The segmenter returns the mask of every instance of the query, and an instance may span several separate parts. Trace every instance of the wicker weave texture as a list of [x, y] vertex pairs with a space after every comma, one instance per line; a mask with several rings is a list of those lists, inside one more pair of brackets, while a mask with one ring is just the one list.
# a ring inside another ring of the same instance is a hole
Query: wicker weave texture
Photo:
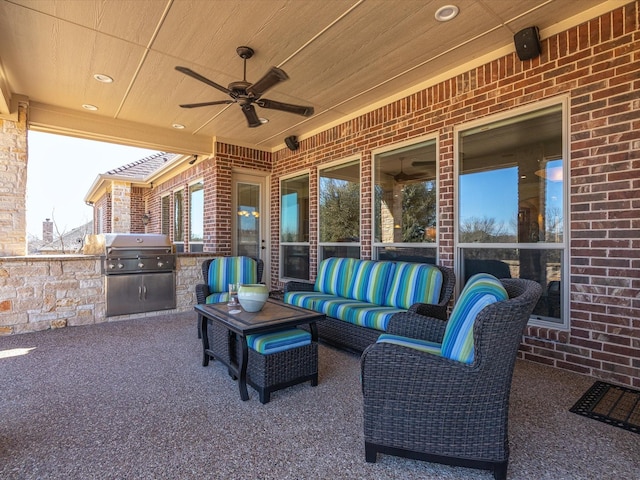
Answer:
[[[470, 365], [396, 345], [382, 343], [372, 345], [366, 349], [361, 358], [364, 402], [364, 429], [365, 441], [379, 451], [396, 448], [428, 455], [435, 455], [457, 460], [446, 463], [460, 464], [459, 460], [472, 462], [487, 462], [506, 465], [509, 453], [508, 442], [508, 404], [514, 365], [523, 330], [541, 293], [540, 285], [533, 281], [517, 279], [502, 279], [510, 299], [487, 306], [478, 314], [474, 327], [475, 359]], [[402, 324], [404, 333], [412, 333], [418, 338], [440, 342], [444, 331], [439, 320], [408, 313], [398, 315], [391, 327]]]

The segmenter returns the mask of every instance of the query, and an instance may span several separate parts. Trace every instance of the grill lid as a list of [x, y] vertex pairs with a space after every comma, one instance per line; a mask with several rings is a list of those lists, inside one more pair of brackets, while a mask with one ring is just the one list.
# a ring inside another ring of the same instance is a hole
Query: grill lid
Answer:
[[108, 251], [114, 249], [146, 249], [167, 247], [171, 247], [172, 245], [167, 235], [159, 234], [128, 234], [112, 233], [110, 234], [104, 234], [105, 244], [105, 249]]

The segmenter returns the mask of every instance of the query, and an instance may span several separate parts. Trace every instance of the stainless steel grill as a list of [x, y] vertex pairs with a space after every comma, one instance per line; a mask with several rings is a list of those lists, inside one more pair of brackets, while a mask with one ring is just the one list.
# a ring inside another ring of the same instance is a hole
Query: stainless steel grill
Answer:
[[175, 279], [175, 254], [168, 236], [157, 234], [104, 234], [104, 253], [101, 257], [102, 272], [106, 278], [106, 316], [112, 316], [163, 310], [176, 308]]

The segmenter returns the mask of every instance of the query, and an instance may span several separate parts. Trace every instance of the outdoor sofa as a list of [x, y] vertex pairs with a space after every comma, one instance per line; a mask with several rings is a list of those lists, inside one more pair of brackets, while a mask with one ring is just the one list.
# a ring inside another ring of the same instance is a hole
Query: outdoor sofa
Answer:
[[422, 263], [364, 260], [349, 258], [327, 258], [320, 263], [315, 282], [289, 281], [284, 285], [284, 302], [323, 313], [327, 318], [317, 324], [319, 338], [338, 347], [359, 353], [375, 342], [385, 330], [390, 319], [395, 314], [408, 311], [446, 321], [449, 302], [453, 293], [455, 278], [452, 268]]

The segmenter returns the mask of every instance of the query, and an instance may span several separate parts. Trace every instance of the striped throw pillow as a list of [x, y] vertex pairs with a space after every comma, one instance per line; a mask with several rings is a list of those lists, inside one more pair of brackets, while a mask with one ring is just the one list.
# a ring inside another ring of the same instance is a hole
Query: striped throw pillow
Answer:
[[442, 344], [442, 356], [465, 363], [472, 363], [474, 359], [473, 328], [476, 317], [481, 310], [488, 305], [508, 299], [508, 295], [501, 282], [494, 276], [484, 273], [479, 273], [469, 279], [455, 305], [446, 326]]
[[353, 299], [375, 304], [382, 305], [386, 297], [387, 288], [392, 274], [395, 269], [395, 263], [386, 261], [357, 260], [355, 264], [354, 272], [351, 278], [348, 297]]
[[348, 297], [350, 283], [354, 267], [355, 259], [351, 258], [329, 258], [322, 261], [319, 266], [314, 289], [315, 291], [337, 295], [343, 297]]
[[439, 300], [441, 290], [443, 283], [443, 276], [441, 271], [434, 265], [405, 262], [397, 262], [395, 270], [389, 290], [384, 305], [407, 309], [411, 307], [414, 303], [422, 303], [437, 304]]
[[235, 257], [220, 257], [216, 258], [210, 263], [208, 275], [208, 282], [210, 293], [221, 292], [228, 292], [228, 283], [257, 283], [257, 263], [254, 259], [243, 256]]

